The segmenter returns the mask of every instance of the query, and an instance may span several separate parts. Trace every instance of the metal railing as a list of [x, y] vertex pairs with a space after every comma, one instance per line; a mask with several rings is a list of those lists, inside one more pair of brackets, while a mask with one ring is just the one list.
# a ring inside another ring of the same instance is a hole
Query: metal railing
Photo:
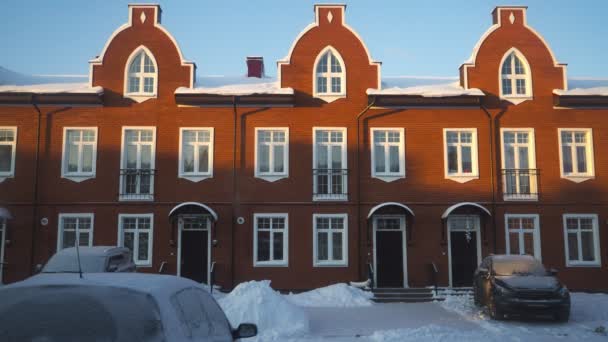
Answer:
[[431, 262], [430, 265], [432, 280], [432, 281], [434, 288], [435, 296], [439, 295], [438, 294], [438, 287], [437, 283], [438, 273], [439, 273], [437, 265], [436, 266], [435, 262]]
[[348, 169], [313, 169], [313, 198], [317, 200], [346, 200], [348, 196], [347, 190], [348, 176]]
[[120, 181], [121, 187], [119, 195], [121, 200], [148, 200], [153, 198], [153, 189], [155, 170], [153, 169], [120, 169]]
[[538, 199], [538, 177], [539, 173], [537, 169], [501, 169], [502, 177], [503, 195], [506, 200], [534, 200]]
[[375, 288], [374, 277], [374, 269], [372, 263], [368, 263], [368, 275], [370, 283], [370, 288], [373, 289]]
[[167, 262], [166, 261], [162, 261], [160, 267], [159, 266], [158, 272], [159, 274], [163, 274], [165, 269], [165, 267], [167, 264]]
[[211, 295], [213, 292], [214, 282], [215, 266], [216, 262], [212, 262], [210, 268], [208, 284], [209, 282], [209, 288]]

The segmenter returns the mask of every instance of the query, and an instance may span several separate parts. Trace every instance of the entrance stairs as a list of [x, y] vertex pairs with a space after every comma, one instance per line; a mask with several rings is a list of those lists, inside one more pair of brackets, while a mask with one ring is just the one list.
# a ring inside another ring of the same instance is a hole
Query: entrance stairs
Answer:
[[468, 295], [472, 293], [472, 288], [438, 288], [436, 293], [434, 288], [376, 288], [372, 290], [373, 295], [372, 300], [377, 303], [414, 303], [438, 301], [444, 301], [446, 296], [455, 295]]

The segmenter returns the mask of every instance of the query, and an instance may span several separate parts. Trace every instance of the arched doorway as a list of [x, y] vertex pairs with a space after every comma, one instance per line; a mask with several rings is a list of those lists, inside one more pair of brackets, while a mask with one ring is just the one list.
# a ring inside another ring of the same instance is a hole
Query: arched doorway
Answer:
[[12, 215], [6, 208], [0, 207], [0, 284], [3, 284], [3, 274], [5, 262], [4, 259], [4, 250], [6, 238], [7, 224], [7, 220], [12, 219]]
[[475, 271], [481, 260], [482, 253], [481, 248], [481, 226], [482, 222], [481, 215], [486, 215], [491, 216], [491, 213], [484, 207], [476, 203], [470, 202], [460, 202], [446, 209], [442, 216], [445, 221], [445, 227], [447, 234], [449, 273], [449, 283], [450, 287], [469, 287], [473, 285], [473, 276]]
[[172, 226], [177, 225], [177, 275], [194, 280], [200, 283], [209, 283], [211, 269], [212, 255], [211, 251], [212, 241], [212, 229], [218, 218], [217, 214], [209, 207], [201, 203], [195, 202], [187, 202], [178, 205], [171, 210], [169, 216], [172, 221]]
[[395, 288], [408, 287], [407, 264], [407, 228], [408, 216], [413, 217], [414, 213], [410, 208], [400, 203], [394, 202], [386, 202], [376, 206], [370, 210], [367, 218], [371, 221], [372, 226], [374, 283], [376, 287]]

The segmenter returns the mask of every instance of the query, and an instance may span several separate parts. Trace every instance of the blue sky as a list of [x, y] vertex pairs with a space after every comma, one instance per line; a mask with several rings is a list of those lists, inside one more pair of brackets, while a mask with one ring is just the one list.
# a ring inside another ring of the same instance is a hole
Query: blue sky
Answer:
[[[475, 43], [491, 24], [491, 12], [496, 4], [528, 5], [528, 23], [546, 38], [559, 61], [568, 63], [568, 77], [589, 77], [608, 78], [608, 25], [605, 20], [608, 4], [607, 0], [531, 0], [506, 3], [484, 0], [449, 1], [427, 0], [422, 1], [404, 0], [347, 0], [346, 20], [363, 38], [375, 59], [383, 61], [383, 76], [409, 75], [416, 76], [456, 76], [460, 64], [468, 58]], [[244, 60], [246, 55], [261, 55], [265, 58], [267, 74], [276, 75], [276, 60], [286, 55], [294, 39], [303, 28], [313, 21], [313, 5], [317, 1], [301, 0], [213, 0], [168, 0], [159, 2], [163, 9], [163, 24], [176, 38], [186, 58], [197, 63], [199, 75], [241, 75], [245, 68]], [[98, 54], [112, 32], [127, 20], [127, 4], [134, 1], [110, 0], [56, 0], [52, 1], [4, 0], [2, 8], [3, 17], [0, 21], [0, 40], [4, 44], [0, 56], [0, 65], [18, 72], [37, 74], [87, 74], [88, 60]]]

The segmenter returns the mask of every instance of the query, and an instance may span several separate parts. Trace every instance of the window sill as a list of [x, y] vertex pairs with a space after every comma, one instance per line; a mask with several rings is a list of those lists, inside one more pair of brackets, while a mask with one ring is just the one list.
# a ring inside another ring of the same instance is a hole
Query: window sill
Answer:
[[273, 182], [286, 178], [290, 177], [289, 176], [288, 174], [256, 174], [255, 177], [269, 182]]
[[580, 183], [588, 180], [595, 179], [595, 176], [593, 175], [562, 175], [561, 179], [565, 179], [576, 183]]
[[133, 94], [125, 93], [122, 97], [130, 99], [138, 103], [141, 103], [145, 101], [153, 98], [157, 98], [157, 94]]
[[149, 194], [131, 194], [127, 195], [119, 195], [119, 201], [126, 201], [124, 202], [133, 201], [152, 201], [154, 200], [154, 196]]
[[517, 105], [528, 100], [533, 100], [533, 97], [531, 96], [505, 96], [504, 95], [500, 96], [500, 99], [503, 100], [510, 102], [515, 105]]
[[503, 200], [506, 201], [538, 201], [538, 194], [504, 194], [503, 196]]
[[405, 174], [373, 174], [372, 177], [383, 181], [389, 183], [387, 182], [392, 182], [397, 180], [400, 179], [405, 179]]
[[61, 176], [63, 177], [62, 178], [75, 182], [79, 183], [87, 180], [95, 178], [97, 176], [94, 174], [65, 174]]
[[289, 267], [288, 263], [286, 262], [254, 262], [254, 267], [286, 267], [284, 268]]
[[445, 178], [459, 183], [465, 183], [470, 181], [473, 180], [479, 179], [479, 176], [477, 175], [446, 175]]
[[313, 262], [313, 267], [318, 268], [329, 268], [336, 267], [343, 268], [348, 267], [348, 264], [343, 262], [338, 262], [332, 263], [326, 262], [318, 263], [320, 262], [315, 262], [314, 264]]
[[346, 93], [328, 94], [321, 94], [315, 93], [312, 97], [320, 99], [328, 103], [330, 103], [337, 100], [342, 98], [346, 98]]
[[179, 177], [180, 178], [193, 182], [198, 182], [202, 181], [206, 179], [212, 178], [214, 176], [211, 174], [180, 174]]
[[573, 262], [566, 264], [566, 267], [573, 268], [601, 268], [601, 263], [595, 262], [583, 263]]
[[346, 194], [332, 194], [320, 195], [316, 194], [318, 195], [313, 195], [313, 201], [347, 201], [348, 199], [348, 195]]
[[15, 176], [12, 174], [0, 174], [0, 183], [4, 182], [5, 180], [9, 178], [13, 178]]

